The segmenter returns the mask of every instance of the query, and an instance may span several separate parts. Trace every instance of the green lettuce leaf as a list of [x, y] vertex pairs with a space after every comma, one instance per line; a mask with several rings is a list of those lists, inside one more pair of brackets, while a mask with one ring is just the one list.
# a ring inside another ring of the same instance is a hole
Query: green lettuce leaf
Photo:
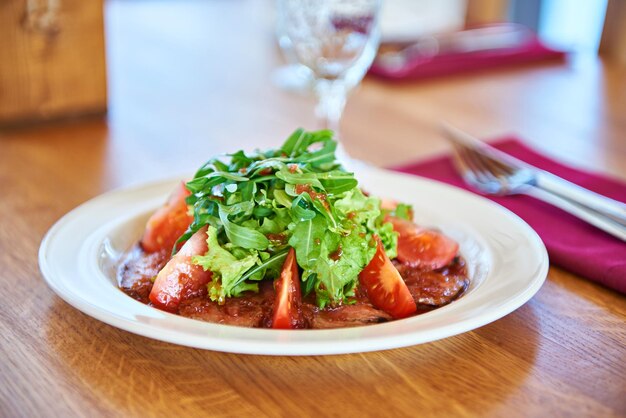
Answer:
[[356, 223], [365, 225], [368, 233], [379, 235], [386, 253], [392, 259], [397, 257], [397, 239], [398, 235], [393, 229], [392, 224], [384, 222], [381, 215], [380, 202], [379, 198], [365, 196], [360, 189], [356, 188], [343, 195], [345, 196], [335, 202], [334, 207], [339, 214], [351, 219]]
[[371, 260], [375, 252], [375, 248], [372, 244], [371, 237], [362, 237], [360, 233], [356, 231], [347, 236], [340, 236], [330, 233], [326, 233], [322, 242], [318, 259], [311, 270], [316, 276], [319, 281], [316, 287], [316, 292], [318, 305], [322, 308], [329, 303], [342, 303], [347, 296], [352, 296], [357, 283], [359, 274]]
[[208, 239], [207, 237], [208, 250], [206, 254], [202, 256], [195, 256], [191, 259], [193, 263], [201, 266], [204, 270], [213, 272], [213, 285], [210, 289], [210, 296], [212, 300], [222, 301], [224, 297], [236, 296], [246, 290], [255, 290], [254, 285], [244, 285], [241, 277], [259, 262], [259, 256], [257, 252], [249, 252], [249, 256], [239, 259], [230, 252], [221, 246], [218, 241], [218, 233], [216, 228], [210, 226], [207, 231]]
[[384, 249], [387, 255], [391, 259], [397, 258], [397, 249], [398, 233], [394, 231], [392, 224], [388, 222], [384, 222], [375, 231], [381, 240]]

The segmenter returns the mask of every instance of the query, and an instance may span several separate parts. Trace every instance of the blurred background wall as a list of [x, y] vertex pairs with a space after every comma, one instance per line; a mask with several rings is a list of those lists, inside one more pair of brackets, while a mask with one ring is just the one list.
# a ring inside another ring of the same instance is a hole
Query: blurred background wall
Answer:
[[[12, 125], [91, 114], [103, 114], [107, 108], [107, 83], [105, 53], [105, 27], [107, 4], [121, 1], [141, 3], [145, 10], [152, 4], [169, 0], [1, 0], [0, 5], [0, 126]], [[626, 64], [626, 0], [386, 0], [382, 23], [383, 36], [389, 39], [415, 37], [434, 32], [444, 32], [487, 23], [508, 21], [521, 23], [533, 29], [546, 41], [568, 50], [595, 54], [599, 50], [609, 59], [614, 59]], [[269, 9], [273, 3], [269, 0], [228, 0], [245, 8], [263, 1]], [[176, 0], [176, 6], [182, 8], [191, 0]], [[181, 28], [185, 28], [185, 22], [180, 22]], [[107, 26], [116, 27], [110, 21]]]

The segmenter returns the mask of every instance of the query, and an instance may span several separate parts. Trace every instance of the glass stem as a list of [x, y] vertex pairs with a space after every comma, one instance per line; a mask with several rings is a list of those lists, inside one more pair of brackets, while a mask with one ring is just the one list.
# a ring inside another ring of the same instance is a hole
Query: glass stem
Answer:
[[343, 80], [339, 80], [319, 79], [315, 85], [315, 91], [318, 99], [318, 103], [316, 109], [316, 114], [322, 129], [329, 129], [334, 131], [337, 139], [340, 137], [340, 121], [346, 102], [347, 90]]

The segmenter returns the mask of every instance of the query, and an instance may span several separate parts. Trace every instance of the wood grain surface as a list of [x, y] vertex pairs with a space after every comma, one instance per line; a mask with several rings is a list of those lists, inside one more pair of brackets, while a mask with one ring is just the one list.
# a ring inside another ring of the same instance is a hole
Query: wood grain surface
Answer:
[[626, 25], [623, 24], [626, 20], [626, 2], [618, 0], [608, 0], [605, 21], [600, 46], [600, 53], [615, 61], [623, 66], [626, 66]]
[[466, 23], [469, 26], [488, 23], [501, 22], [506, 21], [510, 5], [510, 0], [467, 0]]
[[79, 0], [4, 0], [0, 6], [0, 125], [10, 125], [32, 121], [96, 113], [103, 114], [106, 110], [106, 84], [103, 4], [102, 0], [85, 1]]
[[[267, 1], [210, 2], [110, 1], [106, 9], [111, 92], [109, 117], [5, 131], [0, 134], [0, 366], [0, 417], [69, 416], [456, 416], [481, 417], [626, 416], [626, 299], [621, 295], [553, 266], [544, 287], [526, 304], [508, 316], [471, 332], [428, 344], [382, 352], [321, 357], [271, 357], [227, 354], [186, 348], [133, 335], [92, 319], [66, 304], [45, 285], [37, 266], [37, 250], [44, 233], [59, 217], [82, 202], [115, 187], [187, 173], [217, 151], [277, 145], [295, 126], [314, 127], [311, 99], [276, 89], [269, 80], [281, 61], [275, 48]], [[382, 166], [447, 152], [447, 145], [437, 132], [436, 123], [443, 118], [485, 139], [515, 133], [543, 152], [568, 163], [626, 178], [626, 70], [590, 57], [569, 62], [433, 80], [426, 83], [390, 84], [368, 78], [349, 101], [343, 125], [345, 144], [354, 155]]]

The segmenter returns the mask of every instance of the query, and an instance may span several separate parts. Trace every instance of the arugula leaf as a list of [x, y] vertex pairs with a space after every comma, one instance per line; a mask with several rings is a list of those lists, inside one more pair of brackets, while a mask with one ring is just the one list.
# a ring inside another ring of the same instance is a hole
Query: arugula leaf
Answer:
[[193, 193], [196, 193], [207, 190], [210, 192], [213, 187], [222, 184], [229, 182], [227, 181], [239, 182], [248, 181], [248, 178], [239, 174], [235, 174], [227, 172], [222, 171], [218, 172], [211, 172], [200, 177], [197, 177], [186, 183], [187, 189]]
[[310, 209], [313, 207], [310, 197], [307, 200], [305, 193], [297, 197], [292, 201], [291, 210], [292, 216], [295, 221], [304, 221], [308, 220], [313, 219], [316, 215], [315, 211]]
[[253, 210], [253, 215], [258, 218], [262, 219], [272, 215], [274, 211], [271, 207], [263, 206], [256, 206]]
[[249, 157], [241, 150], [229, 155], [231, 158], [231, 163], [229, 166], [229, 171], [237, 172], [242, 168], [244, 168], [255, 160]]
[[284, 226], [278, 223], [276, 219], [265, 217], [261, 222], [259, 229], [260, 232], [265, 235], [272, 234], [279, 234], [284, 231]]
[[266, 159], [253, 162], [247, 168], [251, 178], [257, 175], [267, 176], [268, 171], [274, 172], [279, 170], [285, 167], [285, 161], [289, 161], [284, 158], [278, 158], [274, 157], [272, 158]]
[[237, 282], [242, 282], [249, 279], [254, 280], [259, 280], [265, 277], [264, 273], [269, 270], [273, 270], [272, 278], [278, 277], [279, 272], [286, 257], [288, 253], [288, 249], [285, 249], [266, 260], [257, 264], [257, 265], [249, 270], [243, 275], [241, 277]]
[[230, 296], [235, 297], [240, 297], [245, 292], [251, 292], [258, 293], [259, 289], [258, 287], [258, 283], [244, 281], [239, 283], [234, 286], [230, 292]]
[[283, 206], [287, 208], [291, 208], [292, 204], [292, 201], [287, 193], [282, 189], [275, 189], [274, 192], [274, 196], [276, 203]]
[[219, 217], [229, 240], [234, 244], [241, 247], [251, 249], [263, 250], [267, 248], [269, 244], [269, 240], [261, 233], [257, 230], [251, 228], [238, 225], [232, 222], [228, 218], [228, 206], [219, 205]]
[[307, 141], [307, 134], [303, 129], [299, 128], [286, 140], [281, 149], [287, 156], [292, 157], [298, 154], [303, 145], [308, 146]]
[[219, 171], [228, 171], [228, 166], [220, 161], [219, 159], [214, 158], [207, 161], [204, 165], [200, 167], [193, 178], [202, 177], [212, 172]]
[[248, 201], [253, 200], [255, 195], [257, 191], [257, 183], [250, 181], [252, 182], [245, 182], [237, 184], [237, 189], [240, 195], [242, 201]]
[[276, 176], [287, 183], [295, 185], [300, 184], [306, 184], [324, 191], [330, 194], [339, 194], [350, 190], [356, 187], [358, 183], [352, 173], [348, 173], [336, 170], [334, 171], [321, 173], [305, 172], [301, 173], [293, 172], [285, 167], [276, 173]]
[[317, 275], [314, 273], [307, 276], [303, 276], [302, 280], [303, 280], [302, 294], [306, 297], [307, 296], [315, 289], [315, 287], [317, 280]]
[[324, 164], [333, 163], [335, 162], [335, 152], [337, 147], [337, 143], [333, 141], [329, 140], [322, 145], [322, 148], [307, 155], [299, 158], [299, 162], [304, 163], [308, 163], [318, 167]]
[[[197, 258], [198, 262], [214, 272], [214, 279], [209, 286], [211, 298], [222, 300], [226, 297], [235, 297], [244, 292], [258, 290], [258, 280], [271, 279], [278, 275], [290, 246], [295, 248], [298, 265], [304, 270], [302, 275], [304, 294], [315, 292], [319, 307], [347, 303], [353, 295], [359, 273], [372, 257], [376, 249], [371, 245], [373, 235], [379, 236], [388, 255], [393, 258], [397, 251], [397, 235], [390, 224], [384, 222], [385, 213], [381, 212], [379, 199], [363, 195], [353, 174], [345, 171], [335, 158], [337, 143], [333, 140], [331, 131], [308, 132], [298, 128], [279, 149], [248, 154], [240, 151], [226, 156], [231, 160], [211, 159], [200, 168], [186, 187], [193, 193], [187, 199], [187, 204], [193, 207], [193, 220], [187, 231], [178, 240], [176, 248], [203, 226], [209, 225], [211, 244], [206, 254]], [[410, 206], [398, 205], [397, 216], [411, 214]]]
[[328, 172], [316, 174], [318, 180], [327, 193], [336, 195], [354, 189], [358, 183], [354, 176], [354, 174], [336, 170]]
[[255, 207], [254, 202], [250, 201], [241, 201], [243, 202], [236, 203], [229, 205], [218, 205], [219, 209], [219, 212], [222, 212], [228, 215], [242, 215], [244, 216], [252, 214]]
[[318, 178], [318, 174], [314, 173], [305, 173], [291, 172], [288, 168], [284, 168], [276, 173], [276, 177], [285, 182], [289, 184], [297, 185], [298, 184], [308, 184], [319, 189], [323, 189], [322, 184]]
[[326, 223], [323, 217], [318, 215], [310, 219], [300, 222], [296, 224], [288, 244], [295, 249], [296, 257], [298, 264], [306, 271], [314, 267], [320, 255], [322, 241], [326, 231]]

